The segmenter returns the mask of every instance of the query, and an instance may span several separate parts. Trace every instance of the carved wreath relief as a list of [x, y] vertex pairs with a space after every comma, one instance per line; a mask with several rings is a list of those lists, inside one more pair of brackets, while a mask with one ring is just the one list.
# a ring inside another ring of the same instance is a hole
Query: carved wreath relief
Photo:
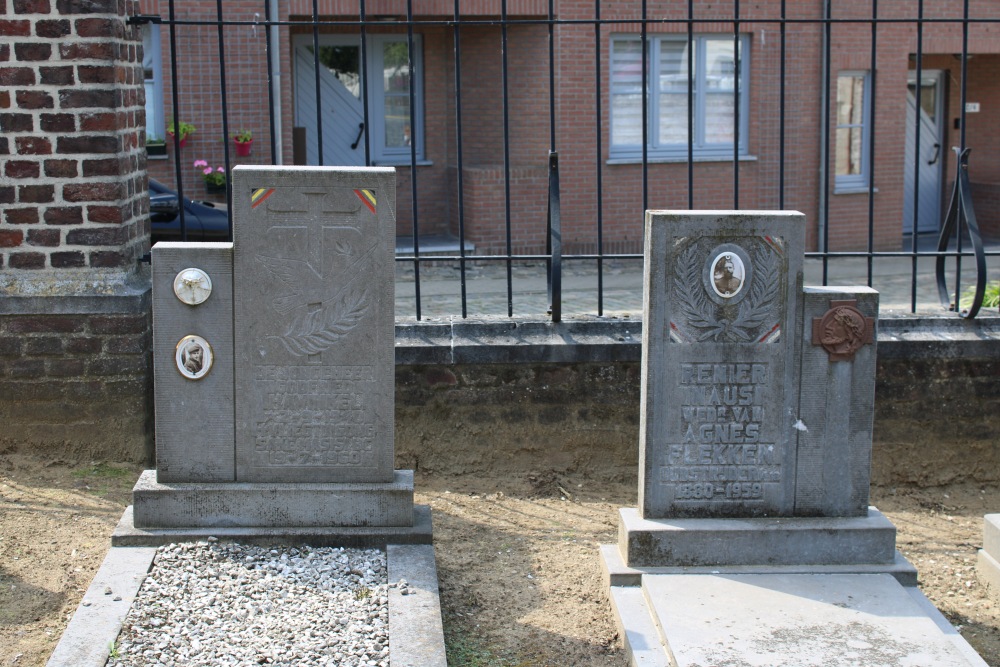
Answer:
[[781, 269], [784, 251], [780, 240], [773, 237], [748, 238], [740, 244], [732, 243], [717, 244], [717, 239], [703, 238], [679, 240], [673, 279], [672, 300], [674, 316], [670, 324], [671, 341], [678, 342], [772, 343], [776, 341], [780, 334], [782, 280]]

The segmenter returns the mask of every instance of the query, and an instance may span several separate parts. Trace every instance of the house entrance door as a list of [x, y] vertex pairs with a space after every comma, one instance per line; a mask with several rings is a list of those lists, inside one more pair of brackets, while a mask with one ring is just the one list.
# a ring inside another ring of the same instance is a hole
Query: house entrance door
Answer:
[[295, 109], [296, 125], [306, 128], [306, 159], [308, 165], [320, 165], [317, 139], [317, 114], [322, 122], [323, 162], [324, 166], [365, 166], [364, 124], [360, 48], [356, 41], [352, 43], [321, 45], [319, 50], [321, 103], [317, 109], [314, 46], [310, 43], [299, 43], [296, 47], [296, 82]]
[[[905, 154], [904, 193], [904, 212], [903, 229], [905, 235], [914, 232], [914, 197], [917, 192], [916, 213], [916, 233], [939, 231], [941, 219], [941, 188], [942, 166], [945, 161], [942, 130], [943, 106], [942, 73], [938, 71], [923, 71], [920, 83], [920, 103], [918, 111], [916, 98], [917, 84], [915, 73], [911, 71], [908, 79]], [[917, 153], [918, 122], [919, 126], [919, 157]], [[914, 161], [918, 164], [915, 170]]]

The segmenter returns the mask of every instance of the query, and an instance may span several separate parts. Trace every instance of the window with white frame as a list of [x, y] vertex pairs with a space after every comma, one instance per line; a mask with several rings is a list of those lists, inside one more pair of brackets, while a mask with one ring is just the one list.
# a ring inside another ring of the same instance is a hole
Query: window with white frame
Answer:
[[[740, 154], [746, 154], [749, 101], [748, 81], [749, 77], [748, 38], [719, 35], [695, 35], [689, 45], [686, 35], [647, 36], [647, 153], [650, 158], [687, 158], [689, 141], [695, 157], [732, 157], [736, 140]], [[617, 36], [611, 40], [611, 137], [610, 155], [614, 159], [641, 158], [643, 137], [642, 109], [644, 84], [642, 74], [642, 43], [639, 36]], [[694, 133], [689, 137], [689, 108]]]
[[[363, 146], [356, 148], [365, 134], [369, 134], [372, 161], [377, 164], [409, 164], [411, 159], [411, 142], [415, 143], [417, 161], [424, 160], [422, 60], [421, 38], [418, 34], [413, 37], [413, 63], [410, 62], [410, 50], [407, 35], [380, 34], [367, 36], [366, 62], [362, 64], [360, 36], [320, 35], [319, 58], [314, 57], [312, 37], [302, 36], [296, 42], [296, 48], [303, 56], [297, 60], [305, 70], [298, 72], [297, 123], [314, 128], [316, 110], [313, 80], [313, 64], [317, 58], [324, 73], [321, 77], [324, 102], [318, 109], [324, 116], [324, 162], [349, 164], [339, 151], [347, 151], [342, 145], [329, 146], [339, 125], [352, 125], [347, 136], [352, 155], [364, 155]], [[345, 122], [346, 118], [361, 117], [365, 98], [368, 103], [368, 126], [361, 132], [355, 126]], [[411, 86], [413, 90], [413, 108], [411, 113]]]
[[162, 141], [166, 138], [164, 119], [163, 80], [159, 25], [151, 23], [142, 24], [143, 52], [143, 70], [145, 94], [146, 129], [147, 143], [151, 141]]
[[834, 162], [835, 190], [853, 190], [869, 188], [870, 168], [868, 132], [870, 128], [870, 103], [869, 98], [870, 76], [868, 72], [842, 72], [837, 78], [836, 113], [836, 133]]

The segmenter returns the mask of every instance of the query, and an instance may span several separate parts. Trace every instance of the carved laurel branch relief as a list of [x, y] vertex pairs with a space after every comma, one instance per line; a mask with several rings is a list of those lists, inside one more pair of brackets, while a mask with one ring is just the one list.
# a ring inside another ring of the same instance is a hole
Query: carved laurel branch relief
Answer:
[[321, 353], [328, 349], [353, 330], [365, 315], [370, 305], [366, 288], [356, 288], [344, 294], [327, 308], [320, 308], [314, 311], [302, 308], [289, 324], [283, 336], [272, 336], [279, 340], [290, 353], [296, 356], [303, 356]]
[[752, 259], [755, 270], [747, 296], [737, 304], [717, 305], [710, 300], [702, 278], [704, 253], [697, 243], [691, 243], [681, 254], [675, 269], [675, 282], [674, 291], [682, 318], [681, 325], [688, 337], [697, 342], [709, 340], [720, 342], [750, 343], [758, 339], [762, 325], [777, 322], [779, 318], [776, 307], [781, 284], [777, 252], [763, 240], [756, 240], [751, 251]]

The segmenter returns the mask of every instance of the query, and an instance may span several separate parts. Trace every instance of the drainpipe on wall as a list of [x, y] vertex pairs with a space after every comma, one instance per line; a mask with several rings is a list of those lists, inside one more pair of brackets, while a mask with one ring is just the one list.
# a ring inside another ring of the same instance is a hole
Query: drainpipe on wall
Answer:
[[[828, 129], [829, 99], [829, 68], [827, 28], [824, 24], [821, 45], [821, 72], [820, 121], [822, 125], [819, 133], [820, 141], [819, 197], [818, 208], [818, 250], [825, 253], [828, 249], [826, 241], [828, 184], [827, 184], [829, 137]], [[823, 17], [828, 20], [830, 16], [830, 0], [824, 0], [823, 7]]]
[[[281, 94], [281, 74], [279, 52], [279, 41], [280, 37], [278, 25], [272, 25], [267, 28], [271, 31], [271, 40], [272, 48], [270, 56], [272, 60], [272, 79], [271, 83], [272, 91], [273, 107], [271, 113], [274, 120], [275, 146], [275, 154], [273, 158], [276, 165], [283, 165], [282, 135]], [[271, 22], [278, 21], [278, 0], [268, 0]]]

